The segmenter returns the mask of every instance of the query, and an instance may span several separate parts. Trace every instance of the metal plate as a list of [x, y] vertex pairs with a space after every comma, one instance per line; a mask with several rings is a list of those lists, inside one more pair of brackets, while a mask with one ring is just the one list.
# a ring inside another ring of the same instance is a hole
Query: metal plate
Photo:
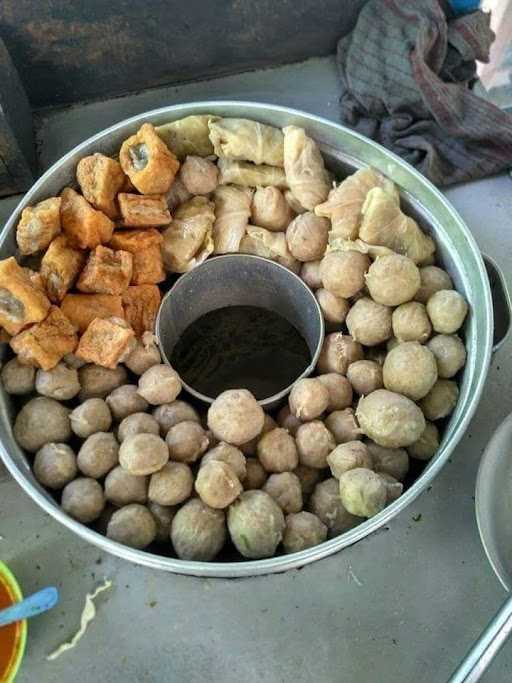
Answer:
[[0, 454], [11, 473], [24, 489], [44, 510], [83, 538], [107, 551], [140, 564], [184, 574], [225, 577], [263, 574], [300, 566], [332, 554], [358, 541], [384, 525], [412, 502], [430, 483], [444, 465], [463, 434], [478, 404], [490, 362], [493, 332], [492, 298], [484, 265], [476, 243], [460, 216], [439, 191], [411, 166], [379, 145], [348, 129], [321, 118], [295, 110], [271, 105], [239, 102], [201, 102], [162, 108], [129, 119], [109, 128], [79, 145], [48, 170], [26, 195], [9, 220], [0, 239], [0, 258], [15, 254], [15, 227], [22, 207], [60, 192], [63, 187], [75, 181], [75, 165], [84, 156], [93, 152], [116, 153], [124, 139], [135, 132], [146, 120], [158, 125], [193, 114], [210, 113], [222, 116], [245, 117], [281, 127], [292, 124], [304, 127], [311, 136], [319, 142], [329, 167], [341, 177], [368, 163], [394, 180], [400, 188], [404, 209], [419, 221], [423, 228], [435, 236], [440, 261], [450, 273], [457, 288], [469, 300], [471, 311], [465, 326], [465, 336], [468, 354], [461, 384], [459, 402], [446, 427], [440, 449], [421, 475], [400, 498], [376, 516], [338, 537], [300, 553], [255, 561], [201, 563], [180, 561], [174, 558], [132, 549], [114, 542], [68, 517], [56, 504], [53, 498], [35, 481], [25, 456], [14, 441], [11, 427], [12, 407], [3, 390], [0, 396]]

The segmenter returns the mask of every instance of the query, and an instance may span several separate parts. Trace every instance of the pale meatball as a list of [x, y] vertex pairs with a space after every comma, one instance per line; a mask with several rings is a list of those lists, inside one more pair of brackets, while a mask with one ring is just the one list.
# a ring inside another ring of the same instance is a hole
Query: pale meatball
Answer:
[[320, 288], [323, 286], [320, 271], [321, 261], [319, 260], [317, 261], [312, 261], [303, 263], [300, 271], [300, 277], [311, 289], [315, 290]]
[[109, 539], [136, 549], [144, 549], [155, 540], [157, 533], [157, 524], [151, 512], [143, 505], [133, 503], [122, 508], [114, 512], [108, 524], [106, 534]]
[[383, 380], [385, 388], [391, 391], [402, 394], [416, 401], [427, 395], [437, 380], [437, 365], [434, 355], [427, 347], [415, 342], [403, 342], [388, 353], [383, 368]]
[[243, 481], [243, 486], [245, 490], [261, 489], [267, 478], [267, 473], [257, 458], [246, 458], [246, 475]]
[[287, 554], [301, 551], [317, 545], [326, 540], [328, 530], [326, 525], [315, 515], [309, 512], [298, 512], [298, 513], [286, 515], [286, 525], [283, 537], [283, 548]]
[[363, 396], [383, 387], [383, 377], [382, 366], [374, 360], [361, 360], [353, 363], [347, 368], [347, 377], [353, 389], [359, 396]]
[[[327, 407], [328, 411], [340, 410], [352, 405], [353, 393], [351, 383], [345, 376], [335, 373], [328, 373], [317, 376], [317, 380], [323, 384], [327, 388], [329, 395], [329, 401]], [[349, 370], [354, 364], [347, 369], [347, 376]]]
[[454, 290], [440, 290], [432, 295], [427, 303], [427, 311], [435, 331], [444, 334], [452, 334], [459, 330], [463, 323], [468, 312], [468, 305], [463, 296]]
[[90, 398], [104, 398], [112, 391], [119, 386], [126, 383], [127, 379], [127, 371], [123, 366], [119, 365], [114, 369], [106, 368], [92, 364], [88, 364], [78, 370], [81, 389], [79, 395], [80, 402]]
[[178, 374], [174, 369], [167, 365], [163, 364], [158, 364], [151, 367], [141, 375], [138, 385], [138, 392], [150, 405], [159, 405], [174, 401], [180, 392], [182, 387], [181, 381]]
[[297, 430], [302, 423], [299, 419], [292, 414], [290, 410], [289, 405], [285, 405], [279, 410], [277, 417], [277, 421], [278, 425], [287, 431], [293, 436], [295, 436]]
[[432, 331], [432, 327], [424, 305], [416, 301], [412, 301], [399, 306], [393, 311], [392, 318], [392, 322], [393, 334], [399, 342], [416, 341], [424, 344], [429, 338]]
[[173, 519], [171, 526], [171, 538], [174, 549], [178, 557], [183, 560], [196, 561], [212, 561], [224, 546], [227, 536], [224, 510], [212, 509], [197, 497], [186, 502], [177, 512]]
[[350, 335], [346, 335], [340, 332], [330, 334], [325, 337], [321, 352], [318, 359], [317, 366], [318, 371], [323, 374], [333, 372], [345, 375], [350, 364], [358, 360], [362, 360], [364, 355], [363, 350], [360, 343], [354, 340]]
[[106, 401], [115, 420], [122, 420], [129, 415], [139, 412], [144, 412], [148, 407], [148, 403], [143, 397], [138, 394], [138, 388], [134, 385], [126, 384], [117, 388], [107, 396]]
[[293, 472], [285, 472], [281, 473], [271, 474], [261, 489], [269, 494], [278, 504], [285, 514], [299, 512], [302, 508], [303, 504], [301, 483], [298, 477]]
[[337, 296], [344, 298], [350, 298], [359, 292], [365, 285], [365, 274], [368, 270], [370, 266], [370, 260], [366, 255], [356, 251], [348, 250], [350, 251], [334, 251], [327, 253], [321, 261], [320, 270], [320, 275], [322, 282], [324, 288]]
[[97, 519], [100, 515], [105, 505], [105, 500], [102, 487], [95, 479], [82, 477], [75, 479], [66, 485], [62, 492], [61, 505], [62, 509], [70, 516], [80, 522], [87, 524]]
[[316, 378], [304, 378], [295, 383], [290, 393], [289, 400], [290, 410], [292, 414], [303, 422], [312, 420], [320, 416], [326, 410], [329, 403], [329, 392], [326, 386]]
[[80, 390], [80, 384], [78, 378], [78, 371], [65, 365], [64, 363], [60, 362], [53, 369], [46, 371], [41, 369], [37, 370], [35, 382], [36, 391], [41, 395], [63, 401], [68, 400], [76, 396]]
[[333, 435], [321, 421], [317, 420], [303, 424], [297, 431], [296, 441], [300, 464], [319, 469], [327, 468], [327, 455], [335, 448], [336, 443]]
[[156, 523], [157, 530], [155, 540], [157, 543], [168, 544], [170, 541], [171, 525], [174, 517], [177, 511], [177, 508], [168, 506], [163, 506], [150, 500], [147, 506], [153, 517]]
[[322, 258], [326, 250], [328, 239], [328, 234], [330, 227], [330, 222], [325, 218], [317, 216], [312, 212], [309, 211], [297, 216], [288, 226], [286, 230], [286, 239], [288, 247], [293, 257], [302, 262], [314, 261]]
[[333, 411], [325, 420], [325, 424], [334, 437], [336, 444], [340, 444], [362, 439], [362, 431], [357, 421], [353, 408], [349, 407], [343, 410]]
[[187, 464], [176, 462], [169, 462], [160, 470], [152, 474], [150, 478], [148, 494], [148, 499], [161, 505], [168, 506], [178, 505], [190, 497], [193, 491], [194, 479], [191, 469]]
[[252, 214], [251, 219], [253, 224], [267, 229], [273, 231], [284, 231], [293, 218], [293, 212], [281, 191], [277, 187], [271, 186], [266, 187], [258, 187], [253, 197], [252, 204]]
[[194, 421], [185, 421], [177, 424], [171, 428], [168, 432], [165, 440], [168, 447], [171, 459], [176, 461], [189, 463], [194, 462], [208, 449], [209, 441], [207, 434], [200, 424]]
[[284, 516], [282, 510], [269, 494], [260, 490], [244, 491], [240, 496], [228, 509], [228, 527], [231, 539], [238, 550], [243, 556], [253, 560], [272, 556], [282, 539], [285, 526]]
[[148, 477], [134, 475], [129, 473], [120, 466], [117, 466], [109, 472], [105, 479], [105, 496], [107, 500], [120, 507], [133, 503], [145, 503], [147, 499], [148, 485]]
[[452, 378], [465, 365], [466, 359], [466, 349], [461, 339], [455, 335], [449, 335], [442, 334], [434, 336], [428, 343], [427, 346], [433, 354], [436, 360], [439, 377], [445, 379]]
[[320, 481], [322, 472], [318, 469], [299, 464], [293, 472], [298, 478], [301, 486], [303, 501], [310, 497], [317, 483]]
[[326, 322], [338, 325], [341, 325], [345, 320], [350, 309], [350, 305], [347, 299], [335, 295], [323, 288], [318, 288], [315, 293], [315, 296], [322, 311], [323, 316]]
[[138, 413], [133, 413], [122, 420], [119, 426], [117, 435], [119, 442], [123, 442], [128, 438], [140, 434], [147, 434], [160, 435], [160, 429], [156, 420], [150, 415], [146, 413], [140, 412]]
[[246, 443], [260, 434], [264, 425], [264, 411], [250, 392], [244, 389], [226, 390], [218, 396], [208, 410], [208, 426], [217, 438], [237, 446]]
[[327, 456], [327, 462], [333, 476], [337, 479], [345, 472], [351, 469], [362, 468], [373, 469], [373, 465], [372, 458], [366, 445], [360, 441], [353, 441], [340, 444]]
[[345, 508], [352, 514], [356, 516], [369, 518], [377, 514], [385, 507], [387, 500], [387, 488], [382, 478], [374, 472], [368, 469], [360, 468], [356, 468], [343, 473], [340, 477], [339, 481], [340, 499]]
[[201, 499], [209, 506], [216, 509], [222, 509], [227, 507], [239, 496], [243, 489], [241, 484], [233, 468], [225, 462], [214, 460], [207, 463], [199, 469], [195, 483], [195, 489]]
[[135, 374], [140, 376], [151, 367], [161, 363], [161, 357], [159, 349], [152, 341], [148, 343], [144, 343], [144, 336], [142, 342], [137, 340], [136, 345], [124, 362], [125, 365]]
[[366, 445], [371, 458], [372, 464], [369, 468], [380, 474], [384, 473], [394, 477], [397, 481], [403, 481], [409, 470], [409, 458], [406, 450], [399, 448], [386, 448], [379, 445], [372, 441], [368, 441]]
[[200, 417], [196, 410], [189, 404], [184, 401], [176, 400], [170, 403], [157, 406], [152, 412], [154, 418], [160, 426], [161, 435], [165, 436], [171, 428], [180, 422], [189, 421], [194, 421], [200, 423]]
[[415, 300], [426, 305], [427, 302], [434, 293], [441, 290], [448, 290], [453, 289], [453, 283], [447, 272], [436, 266], [431, 265], [420, 268], [420, 287], [415, 296]]
[[7, 393], [13, 395], [25, 395], [33, 392], [35, 388], [35, 384], [36, 368], [29, 366], [21, 365], [18, 361], [17, 357], [14, 357], [5, 364], [1, 371], [1, 380], [4, 388]]
[[338, 480], [334, 478], [330, 478], [317, 484], [311, 496], [309, 507], [310, 511], [318, 517], [327, 527], [329, 537], [335, 537], [359, 524], [361, 520], [349, 513], [342, 503], [340, 497]]
[[84, 439], [97, 432], [106, 432], [111, 428], [112, 418], [110, 410], [106, 402], [100, 398], [92, 398], [86, 400], [71, 411], [69, 416], [72, 430], [77, 436]]
[[179, 171], [179, 177], [184, 186], [189, 193], [195, 195], [206, 195], [214, 191], [218, 184], [218, 168], [213, 162], [205, 158], [199, 156], [189, 155], [186, 158]]
[[158, 471], [166, 464], [169, 459], [169, 449], [165, 441], [158, 436], [151, 434], [136, 434], [125, 439], [122, 443], [119, 450], [119, 462], [122, 468], [131, 474], [139, 476], [152, 474]]
[[201, 460], [201, 467], [212, 461], [219, 461], [224, 462], [231, 467], [240, 481], [244, 483], [247, 473], [246, 463], [247, 464], [246, 458], [238, 448], [225, 442], [221, 442], [206, 453]]
[[408, 446], [418, 440], [425, 427], [425, 420], [422, 412], [418, 406], [407, 397], [384, 389], [380, 389], [367, 396], [360, 399], [357, 409], [356, 416], [363, 433], [378, 444], [387, 448], [399, 448]]
[[88, 437], [82, 445], [78, 453], [77, 460], [78, 467], [85, 476], [97, 479], [105, 475], [118, 464], [119, 449], [119, 445], [116, 439], [112, 433], [101, 432], [97, 432]]
[[259, 441], [257, 447], [258, 458], [264, 469], [268, 472], [278, 473], [287, 471], [291, 471], [297, 466], [299, 459], [297, 448], [294, 438], [283, 428], [276, 428], [263, 435]]
[[411, 259], [405, 256], [397, 254], [390, 254], [376, 259], [370, 267], [365, 280], [372, 299], [378, 303], [389, 306], [397, 306], [412, 300], [420, 287], [420, 276], [419, 269]]
[[454, 381], [446, 379], [439, 379], [434, 385], [428, 394], [424, 397], [420, 403], [420, 407], [427, 420], [434, 421], [448, 416], [454, 409], [457, 403], [459, 392], [458, 386]]
[[67, 444], [57, 443], [47, 443], [36, 454], [33, 465], [34, 474], [37, 480], [44, 486], [53, 490], [58, 490], [63, 488], [67, 484], [74, 479], [77, 473], [76, 457], [73, 451]]
[[439, 448], [440, 442], [439, 430], [435, 424], [427, 421], [423, 432], [418, 441], [409, 446], [407, 450], [410, 456], [415, 459], [422, 460], [429, 460], [435, 455]]
[[27, 451], [36, 453], [44, 444], [52, 442], [59, 443], [68, 441], [71, 436], [71, 429], [69, 415], [69, 409], [53, 399], [44, 397], [38, 397], [31, 400], [24, 405], [16, 417], [13, 430], [14, 436], [18, 444]]
[[388, 339], [392, 335], [391, 312], [390, 307], [374, 302], [371, 298], [363, 297], [354, 304], [347, 315], [346, 322], [347, 327], [350, 334], [354, 340], [366, 346], [375, 346], [382, 343]]

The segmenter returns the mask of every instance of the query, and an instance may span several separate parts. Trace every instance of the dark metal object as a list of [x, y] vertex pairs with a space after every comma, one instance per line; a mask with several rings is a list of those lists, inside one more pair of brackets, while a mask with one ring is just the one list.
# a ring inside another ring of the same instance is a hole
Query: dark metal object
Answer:
[[29, 103], [17, 72], [2, 40], [0, 38], [0, 196], [6, 196], [27, 190], [34, 181], [34, 171], [36, 166], [31, 111]]
[[216, 0], [212, 3], [201, 0], [153, 0], [149, 3], [124, 0], [73, 2], [66, 0], [3, 0], [0, 4], [0, 32], [20, 73], [33, 107], [67, 104], [89, 99], [114, 96], [163, 84], [178, 83], [299, 61], [316, 56], [324, 56], [335, 52], [337, 39], [352, 30], [360, 9], [367, 0], [284, 0]]
[[[320, 353], [324, 336], [323, 315], [316, 299], [312, 292], [300, 278], [282, 265], [254, 255], [230, 254], [209, 259], [188, 273], [181, 276], [162, 300], [156, 323], [156, 333], [163, 358], [169, 362], [178, 339], [193, 322], [210, 311], [231, 306], [254, 306], [274, 311], [287, 320], [298, 330], [307, 343], [311, 354], [311, 362], [297, 379], [309, 376], [314, 369]], [[260, 405], [268, 410], [276, 408], [291, 389], [290, 385], [278, 393], [259, 401]], [[194, 387], [184, 383], [186, 390], [199, 400], [211, 404], [215, 398], [199, 393]]]

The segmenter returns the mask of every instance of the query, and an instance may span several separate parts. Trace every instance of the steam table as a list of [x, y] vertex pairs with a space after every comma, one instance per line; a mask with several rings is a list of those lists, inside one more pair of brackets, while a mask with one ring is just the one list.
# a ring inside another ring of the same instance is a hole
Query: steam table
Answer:
[[[484, 555], [474, 519], [474, 482], [480, 456], [493, 430], [512, 409], [512, 336], [495, 355], [480, 407], [464, 439], [432, 487], [384, 530], [329, 558], [299, 570], [265, 577], [234, 580], [204, 579], [170, 575], [135, 566], [98, 551], [46, 516], [22, 491], [0, 465], [0, 557], [11, 565], [27, 593], [50, 583], [61, 587], [61, 603], [57, 609], [31, 622], [26, 656], [17, 683], [91, 682], [114, 683], [204, 682], [327, 683], [442, 683], [449, 675], [505, 596]], [[143, 111], [178, 102], [213, 99], [240, 99], [270, 102], [300, 108], [338, 121], [338, 92], [334, 60], [322, 59], [295, 65], [175, 87], [162, 88], [127, 97], [44, 113], [37, 118], [40, 160], [44, 169], [84, 138], [117, 121]], [[449, 189], [446, 194], [467, 222], [482, 249], [506, 269], [512, 261], [512, 181], [505, 175]], [[112, 578], [114, 586], [97, 600], [98, 616], [79, 645], [52, 663], [44, 656], [76, 630], [85, 595], [104, 577]], [[512, 644], [508, 644], [483, 679], [488, 683], [500, 683], [512, 677]], [[0, 201], [0, 219], [4, 220], [17, 202], [11, 199]]]

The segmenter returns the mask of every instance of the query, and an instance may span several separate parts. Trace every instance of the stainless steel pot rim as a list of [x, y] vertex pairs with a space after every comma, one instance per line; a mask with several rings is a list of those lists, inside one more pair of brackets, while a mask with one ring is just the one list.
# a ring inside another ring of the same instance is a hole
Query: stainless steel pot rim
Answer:
[[[324, 323], [322, 311], [315, 296], [301, 278], [289, 269], [278, 263], [253, 254], [237, 254], [226, 254], [209, 257], [207, 261], [209, 263], [216, 259], [229, 259], [235, 257], [242, 257], [249, 260], [265, 261], [274, 267], [286, 272], [286, 275], [291, 279], [295, 279], [304, 289], [308, 290], [317, 313], [321, 331], [319, 342], [309, 364], [300, 375], [296, 378], [295, 382], [310, 375], [314, 371], [320, 354], [324, 336]], [[159, 332], [161, 315], [165, 299], [173, 295], [174, 290], [183, 277], [187, 277], [188, 273], [184, 273], [165, 294], [162, 298], [155, 323], [155, 327], [157, 340], [160, 340]], [[279, 392], [263, 399], [257, 402], [264, 408], [281, 400], [289, 394], [293, 384], [286, 387]], [[206, 404], [212, 404], [214, 399], [198, 391], [188, 384], [182, 378], [182, 384], [186, 391]], [[160, 343], [160, 348], [164, 361], [171, 364], [163, 348], [163, 344]], [[204, 263], [196, 267], [198, 268], [204, 267]]]
[[184, 561], [126, 547], [109, 539], [68, 517], [51, 498], [38, 489], [25, 475], [29, 465], [19, 466], [7, 451], [4, 444], [0, 442], [0, 454], [7, 468], [18, 483], [46, 512], [73, 532], [104, 550], [125, 559], [144, 565], [177, 573], [210, 577], [237, 577], [266, 574], [299, 567], [332, 554], [354, 543], [383, 526], [418, 497], [443, 467], [468, 425], [476, 409], [485, 381], [491, 357], [493, 325], [492, 298], [484, 264], [475, 240], [456, 211], [444, 197], [441, 192], [405, 161], [376, 143], [345, 127], [318, 116], [294, 109], [276, 105], [241, 101], [216, 101], [194, 102], [158, 108], [121, 121], [82, 142], [52, 165], [31, 188], [13, 211], [0, 237], [1, 247], [12, 230], [21, 211], [42, 188], [56, 170], [73, 159], [76, 154], [127, 126], [144, 122], [163, 115], [170, 115], [175, 119], [193, 114], [225, 109], [244, 110], [247, 117], [265, 116], [265, 112], [278, 112], [292, 119], [295, 117], [330, 128], [343, 136], [370, 146], [381, 153], [403, 172], [428, 190], [457, 224], [476, 261], [476, 273], [483, 287], [484, 310], [479, 313], [484, 316], [485, 338], [479, 352], [481, 358], [479, 375], [474, 380], [475, 368], [469, 365], [466, 370], [475, 382], [465, 410], [451, 427], [438, 455], [428, 465], [422, 474], [403, 495], [377, 515], [338, 537], [301, 552], [262, 560], [233, 562], [200, 562]]

